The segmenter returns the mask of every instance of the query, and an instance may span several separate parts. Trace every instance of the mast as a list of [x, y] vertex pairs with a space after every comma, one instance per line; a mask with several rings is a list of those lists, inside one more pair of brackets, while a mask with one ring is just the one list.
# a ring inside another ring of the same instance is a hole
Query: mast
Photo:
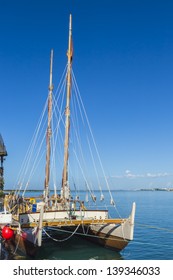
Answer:
[[5, 147], [1, 134], [0, 135], [0, 192], [3, 191], [4, 185], [4, 177], [3, 179], [4, 171], [3, 163], [5, 159], [5, 158], [7, 155], [6, 147]]
[[53, 58], [53, 50], [51, 50], [50, 61], [50, 77], [49, 86], [48, 105], [48, 122], [47, 126], [46, 143], [46, 163], [45, 174], [44, 193], [44, 201], [47, 207], [49, 206], [49, 189], [50, 171], [50, 161], [51, 145], [50, 141], [51, 139], [52, 131], [51, 127], [52, 111], [52, 93], [53, 89], [52, 78]]
[[63, 170], [62, 181], [61, 196], [64, 200], [69, 199], [70, 194], [70, 190], [68, 184], [68, 168], [69, 140], [70, 120], [70, 106], [71, 86], [71, 78], [72, 58], [73, 53], [72, 36], [72, 16], [70, 13], [69, 26], [69, 34], [68, 47], [67, 56], [68, 60], [67, 65], [67, 97], [66, 101], [65, 118], [66, 116], [65, 125], [65, 131], [64, 150], [64, 165]]

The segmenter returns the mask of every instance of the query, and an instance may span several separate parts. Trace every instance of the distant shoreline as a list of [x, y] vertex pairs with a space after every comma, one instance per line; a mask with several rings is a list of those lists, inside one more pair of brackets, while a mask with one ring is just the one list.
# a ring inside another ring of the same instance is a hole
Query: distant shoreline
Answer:
[[[114, 189], [110, 191], [112, 192], [127, 191], [173, 191], [173, 188], [140, 188], [138, 189]], [[24, 192], [41, 192], [44, 190], [40, 189], [29, 189]], [[12, 189], [14, 190], [10, 189], [4, 189], [4, 192], [13, 192], [17, 190]], [[86, 192], [86, 190], [80, 189], [82, 190], [77, 190], [80, 192]], [[54, 192], [54, 189], [50, 189], [50, 192]], [[106, 188], [105, 190], [101, 190], [104, 192], [108, 191]], [[99, 192], [99, 190], [94, 190], [94, 192]], [[23, 191], [22, 189], [21, 192]]]
[[173, 188], [151, 188], [149, 189], [145, 188], [147, 189], [144, 188], [139, 190], [142, 191], [173, 191]]

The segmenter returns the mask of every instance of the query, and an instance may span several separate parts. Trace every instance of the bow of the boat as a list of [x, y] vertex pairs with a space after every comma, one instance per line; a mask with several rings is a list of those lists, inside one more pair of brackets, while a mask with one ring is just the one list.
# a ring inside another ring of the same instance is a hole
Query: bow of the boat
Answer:
[[90, 233], [94, 238], [93, 242], [94, 241], [112, 249], [118, 250], [119, 251], [125, 248], [129, 242], [129, 241], [133, 240], [134, 232], [134, 223], [135, 217], [136, 205], [137, 204], [133, 203], [131, 212], [128, 218], [126, 219], [122, 219], [120, 223], [119, 224], [115, 223], [99, 225], [99, 224], [90, 226]]

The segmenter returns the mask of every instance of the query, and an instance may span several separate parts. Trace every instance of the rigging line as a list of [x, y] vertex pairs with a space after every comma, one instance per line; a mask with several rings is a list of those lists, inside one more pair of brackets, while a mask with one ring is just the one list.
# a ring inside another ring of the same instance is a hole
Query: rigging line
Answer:
[[91, 146], [88, 138], [87, 136], [87, 140], [90, 152], [93, 164], [97, 179], [98, 184], [101, 194], [102, 196], [103, 194], [101, 187], [99, 178], [96, 166], [95, 162], [91, 148]]
[[[52, 126], [53, 128], [53, 117], [54, 115], [57, 116], [56, 113], [56, 109], [57, 107], [60, 115], [59, 121], [58, 119], [58, 124], [55, 129], [55, 132], [59, 125], [61, 119], [62, 105], [64, 97], [65, 87], [66, 82], [65, 79], [65, 73], [67, 68], [67, 64], [66, 66], [63, 73], [60, 81], [56, 91], [55, 94], [55, 95], [52, 95], [53, 99], [53, 107], [51, 120]], [[55, 145], [57, 141], [57, 135], [56, 133], [56, 138], [52, 137], [51, 154], [52, 152], [53, 156], [51, 159], [51, 163], [54, 168], [54, 173], [51, 168], [51, 172], [53, 173], [53, 178], [54, 184], [55, 186], [56, 179], [55, 162], [55, 149], [56, 145]], [[58, 103], [57, 103], [61, 95], [61, 92], [63, 92], [63, 98], [62, 98], [60, 110], [59, 111]], [[55, 96], [59, 91], [59, 93], [57, 99], [56, 101]], [[54, 135], [54, 132], [51, 134]], [[56, 141], [53, 140], [56, 139]], [[58, 134], [58, 131], [57, 132]]]
[[[45, 107], [44, 113], [42, 116], [42, 120], [41, 118], [37, 131], [37, 132], [35, 136], [35, 138], [32, 144], [32, 146], [29, 152], [28, 153], [27, 161], [25, 165], [25, 170], [23, 170], [23, 174], [24, 173], [21, 177], [23, 176], [23, 181], [28, 171], [29, 167], [32, 157], [33, 153], [34, 153], [34, 149], [36, 149], [36, 145], [38, 145], [39, 138], [41, 137], [41, 132], [42, 134], [43, 128], [44, 126], [46, 121], [45, 120], [44, 124], [42, 125], [44, 115], [45, 114], [46, 106]], [[41, 129], [41, 124], [42, 126], [42, 127]]]
[[[73, 126], [74, 135], [76, 136], [76, 141], [77, 139], [78, 146], [80, 153], [81, 159], [83, 163], [83, 169], [86, 170], [82, 173], [88, 173], [87, 170], [86, 166], [87, 166], [83, 151], [81, 143], [82, 142], [81, 139], [79, 131], [79, 127], [78, 123], [77, 112], [76, 114], [76, 122], [77, 126], [75, 125], [75, 121], [74, 117], [71, 118], [71, 122]], [[79, 100], [77, 100], [79, 111], [80, 111], [80, 115], [83, 123], [83, 120], [82, 113], [80, 109], [80, 105], [78, 101]], [[92, 186], [90, 186], [89, 191], [90, 189], [90, 193], [94, 193], [93, 189], [90, 187]], [[73, 143], [72, 140], [71, 134], [70, 136], [70, 143]], [[74, 109], [76, 113], [76, 106], [74, 106]], [[91, 182], [89, 183], [88, 181], [88, 186], [91, 185]], [[72, 101], [74, 100], [74, 95], [73, 94], [72, 98], [73, 96]], [[88, 177], [89, 179], [89, 176], [85, 176], [85, 178]], [[76, 98], [77, 99], [77, 94], [76, 96], [75, 94]], [[82, 124], [85, 126], [85, 123]], [[75, 102], [72, 103], [75, 104]], [[74, 150], [76, 151], [75, 148]], [[77, 156], [77, 153], [76, 154]]]
[[[31, 156], [30, 155], [31, 152], [34, 148], [35, 143], [38, 135], [38, 133], [40, 129], [41, 124], [46, 110], [46, 102], [45, 105], [39, 120], [35, 130], [32, 137], [27, 151], [22, 164], [19, 172], [17, 181], [19, 182], [20, 181], [22, 176], [23, 176], [22, 173], [26, 174], [24, 172], [24, 171], [28, 163], [28, 160], [29, 162]], [[16, 181], [15, 186], [17, 183]], [[21, 188], [20, 189], [21, 191]]]
[[59, 147], [58, 152], [55, 146], [54, 156], [55, 158], [55, 151], [57, 154], [56, 158], [59, 164], [61, 165], [62, 161], [61, 163], [61, 160], [63, 156], [63, 152], [61, 147], [63, 142], [63, 138], [62, 133], [59, 127], [59, 135], [60, 135], [56, 140], [56, 144], [57, 142], [60, 143], [55, 145]]
[[145, 227], [158, 230], [170, 232], [172, 233], [173, 231], [173, 229], [163, 228], [151, 225], [145, 224], [136, 223], [135, 221], [135, 225], [143, 227]]
[[[123, 241], [127, 239], [120, 240], [115, 238], [111, 238], [110, 236], [106, 238], [104, 237], [98, 236], [94, 236], [90, 234], [88, 234], [76, 232], [75, 234], [77, 235], [86, 236], [95, 238], [104, 239], [115, 240], [113, 241], [118, 240], [120, 242], [125, 242]], [[148, 245], [153, 246], [151, 245], [158, 246], [160, 247], [160, 243], [156, 243], [144, 242], [137, 241], [133, 240], [133, 241], [130, 242], [133, 243], [145, 245]], [[65, 232], [70, 233], [70, 231], [62, 229], [58, 228], [60, 229], [58, 229], [54, 227], [50, 227], [51, 230]], [[164, 244], [162, 244], [162, 246], [167, 247], [171, 248], [170, 247], [170, 245]]]
[[[82, 171], [83, 169], [83, 174], [88, 172], [86, 172], [87, 168], [86, 170], [86, 163], [82, 148], [82, 146], [77, 132], [74, 124], [73, 119], [71, 120], [74, 127], [74, 131], [76, 136], [76, 140], [77, 140], [80, 152], [84, 167], [85, 171], [85, 173], [84, 171], [81, 164], [80, 165]], [[79, 157], [78, 157], [75, 149], [73, 147], [73, 151], [75, 155], [75, 156], [78, 160], [78, 163], [80, 163]], [[70, 135], [70, 143], [73, 143], [71, 137]], [[85, 182], [89, 181], [86, 179], [86, 175], [85, 177]], [[90, 189], [92, 188], [89, 189], [91, 193], [94, 192]], [[87, 184], [89, 187], [89, 184], [92, 184], [88, 182]]]
[[[76, 127], [74, 124], [73, 125], [74, 126], [77, 139], [81, 154], [85, 170], [85, 173], [88, 173], [86, 172], [87, 170], [86, 166], [87, 166], [83, 152], [83, 151], [81, 143], [80, 135], [79, 130], [78, 120], [76, 117], [77, 121], [78, 133]], [[76, 100], [78, 105], [78, 109], [80, 113], [80, 115], [83, 125], [85, 129], [86, 137], [88, 133], [87, 132], [86, 127], [83, 116], [79, 100], [76, 87], [74, 82], [73, 83], [73, 87], [75, 94]], [[90, 184], [90, 192], [92, 197], [94, 194], [94, 191], [91, 186], [92, 186], [91, 181]], [[74, 123], [73, 118], [72, 119], [72, 124], [73, 122]], [[90, 177], [88, 176], [87, 176], [88, 178]], [[73, 80], [74, 81], [74, 78]], [[89, 186], [89, 183], [88, 184]], [[92, 194], [93, 192], [93, 195]]]
[[[106, 184], [111, 198], [111, 202], [113, 205], [116, 211], [120, 218], [121, 216], [118, 210], [111, 193], [109, 184], [106, 176], [105, 173], [100, 156], [95, 142], [94, 138], [89, 122], [84, 105], [81, 97], [77, 83], [74, 74], [72, 70], [72, 75], [74, 83], [75, 87], [74, 85], [77, 100], [79, 109], [81, 116], [82, 122], [83, 120], [83, 125], [85, 126], [84, 120], [82, 115], [83, 115], [80, 107], [80, 103], [81, 103], [83, 110], [88, 126], [92, 139], [96, 152], [101, 168]], [[80, 102], [79, 104], [79, 100], [80, 98]]]
[[73, 151], [75, 155], [79, 166], [83, 177], [87, 187], [91, 195], [92, 195], [92, 193], [88, 182], [83, 171], [82, 167], [78, 158], [75, 150], [73, 148]]
[[146, 242], [138, 241], [132, 240], [134, 241], [130, 241], [137, 244], [147, 245], [154, 246], [158, 246], [160, 249], [161, 245], [162, 247], [166, 247], [171, 248], [171, 246], [167, 244], [163, 244], [162, 242], [162, 244], [158, 243], [154, 243]]
[[[56, 154], [55, 156], [56, 152], [57, 140], [57, 136], [56, 134], [56, 139], [54, 140], [52, 141], [54, 142], [52, 146], [51, 147], [51, 152], [52, 156], [51, 161], [51, 171], [53, 180], [54, 192], [55, 196], [57, 193], [57, 172], [56, 167], [57, 169], [56, 158]], [[54, 139], [54, 137], [52, 138]]]
[[85, 128], [85, 122], [83, 116], [83, 115], [80, 104], [79, 99], [78, 93], [78, 89], [76, 84], [77, 84], [75, 80], [74, 74], [72, 71], [72, 78], [73, 84], [72, 84], [74, 89], [75, 95], [77, 100], [78, 106], [80, 113], [82, 121], [82, 122]]
[[113, 199], [112, 194], [110, 190], [109, 184], [104, 171], [100, 156], [95, 142], [94, 138], [89, 122], [84, 105], [82, 101], [82, 99], [80, 95], [80, 94], [75, 77], [73, 72], [72, 71], [73, 77], [73, 79], [75, 86], [74, 85], [77, 100], [79, 109], [81, 116], [82, 122], [83, 120], [83, 124], [85, 127], [85, 125], [82, 112], [80, 107], [79, 98], [85, 115], [85, 116], [92, 139], [96, 152], [98, 158], [102, 171], [104, 178], [106, 182], [107, 187], [111, 198], [111, 202], [113, 205], [116, 211], [120, 218], [121, 216]]
[[[30, 179], [31, 177], [32, 176], [34, 172], [34, 168], [36, 165], [36, 161], [39, 155], [41, 148], [43, 144], [44, 138], [45, 140], [46, 133], [45, 133], [42, 141], [40, 147], [39, 145], [39, 150], [38, 151], [33, 165], [30, 173]], [[45, 125], [46, 121], [45, 119], [44, 125], [43, 128]], [[29, 167], [29, 161], [28, 163], [28, 169]], [[46, 109], [47, 105], [47, 103], [45, 107]], [[32, 153], [30, 157], [31, 159], [32, 155]], [[62, 84], [61, 91], [63, 86]], [[56, 104], [56, 101], [55, 102]], [[25, 189], [26, 191], [26, 188]]]
[[55, 196], [56, 194], [56, 171], [55, 166], [56, 168], [55, 154], [57, 139], [57, 133], [55, 136], [56, 128], [54, 124], [54, 113], [55, 109], [54, 105], [55, 99], [53, 93], [52, 95], [52, 110], [51, 125], [52, 129], [51, 142], [51, 162], [50, 166], [52, 167], [51, 170], [52, 175], [53, 179], [54, 191]]
[[59, 91], [59, 93], [57, 97], [56, 98], [56, 94], [54, 94], [55, 105], [56, 104], [60, 103], [59, 102], [60, 96], [62, 98], [63, 95], [63, 99], [61, 100], [64, 100], [64, 96], [66, 87], [66, 81], [64, 78], [64, 80]]
[[[53, 113], [53, 114], [55, 117], [57, 125], [56, 125], [55, 129], [54, 129], [52, 134], [55, 135], [55, 143], [53, 152], [54, 158], [55, 156], [55, 152], [57, 143], [58, 135], [59, 134], [60, 134], [62, 141], [63, 144], [62, 134], [60, 128], [60, 123], [63, 122], [61, 123], [65, 126], [63, 118], [62, 108], [63, 106], [63, 102], [65, 94], [65, 88], [64, 86], [63, 94], [60, 106], [60, 109], [57, 103], [57, 101], [54, 97], [53, 95], [54, 104]], [[60, 118], [58, 118], [56, 110], [58, 111], [59, 117]]]
[[111, 198], [112, 201], [113, 199], [110, 189], [108, 181], [105, 173], [101, 159], [97, 148], [93, 133], [91, 129], [91, 128], [88, 117], [86, 113], [86, 111], [81, 97], [77, 83], [73, 72], [72, 72], [73, 74], [75, 83], [78, 91], [77, 92], [79, 96], [80, 101], [83, 109], [84, 113], [88, 126], [93, 142], [95, 148], [99, 161], [103, 174], [106, 184], [107, 187]]
[[[45, 105], [43, 111], [39, 120], [32, 138], [28, 149], [21, 167], [18, 177], [17, 181], [23, 181], [24, 179], [22, 180], [22, 177], [25, 177], [29, 168], [29, 166], [34, 150], [40, 129], [47, 106], [47, 101], [48, 97], [47, 97]], [[63, 73], [61, 80], [62, 80], [63, 77], [66, 70], [67, 66], [66, 66]], [[23, 183], [21, 183], [18, 192], [22, 189]], [[61, 81], [60, 82], [58, 87], [57, 90], [57, 92], [60, 86], [61, 82]], [[15, 186], [17, 183], [16, 181]], [[46, 119], [45, 122], [46, 124]], [[13, 188], [15, 187], [14, 185]]]
[[[71, 100], [72, 104], [72, 108], [74, 111], [73, 115], [71, 116], [75, 119], [73, 120], [76, 120], [76, 125], [78, 133], [80, 130], [79, 131], [79, 126], [78, 111], [77, 113], [78, 110], [77, 109], [75, 94], [72, 94]], [[72, 82], [72, 92], [75, 92], [75, 88]], [[72, 80], [73, 82], [73, 79]]]
[[[85, 173], [89, 173], [87, 171], [86, 165], [87, 166], [83, 151], [81, 143], [82, 142], [81, 140], [79, 127], [79, 123], [78, 118], [77, 109], [75, 105], [76, 103], [74, 99], [75, 99], [76, 96], [76, 99], [78, 98], [76, 94], [74, 95], [72, 95], [72, 102], [74, 110], [74, 117], [71, 118], [71, 121], [74, 128], [74, 134], [76, 137], [76, 138], [78, 145], [82, 162], [83, 162], [83, 168], [85, 169]], [[82, 121], [84, 128], [85, 126], [83, 119], [82, 113], [80, 107], [79, 101], [77, 100], [78, 108], [80, 112], [80, 114]], [[90, 186], [90, 191], [94, 194], [93, 188], [92, 190]], [[72, 144], [72, 139], [70, 135], [70, 140]], [[74, 90], [75, 92], [75, 88], [73, 85]], [[89, 176], [85, 176], [88, 177], [89, 179]], [[76, 126], [75, 124], [76, 122]], [[89, 186], [89, 183], [88, 184]], [[90, 184], [91, 186], [91, 183]]]
[[[28, 178], [28, 180], [23, 191], [22, 197], [24, 197], [26, 191], [29, 185], [29, 181], [30, 183], [32, 176], [33, 178], [34, 173], [36, 170], [43, 157], [45, 153], [45, 150], [44, 150], [39, 158], [39, 160], [38, 160], [36, 164], [36, 162], [37, 158], [34, 163], [33, 168], [32, 168]], [[39, 154], [38, 155], [39, 157]]]
[[[53, 110], [53, 114], [58, 122], [57, 128], [58, 127], [59, 127], [60, 122], [62, 121], [62, 122], [65, 127], [65, 124], [63, 120], [63, 116], [62, 118], [63, 114], [62, 111], [64, 98], [65, 94], [65, 84], [64, 86], [63, 93], [61, 103], [59, 108], [58, 104], [58, 100], [56, 100], [56, 99], [53, 95], [53, 101], [54, 99], [53, 106], [54, 104]], [[58, 119], [56, 110], [58, 111], [59, 117]]]
[[30, 179], [32, 176], [35, 170], [34, 170], [40, 161], [45, 151], [45, 149], [42, 153], [42, 155], [39, 160], [37, 164], [37, 160], [40, 154], [41, 148], [42, 150], [43, 143], [45, 139], [46, 135], [46, 131], [45, 134], [42, 140], [37, 153], [36, 152], [35, 158], [33, 162], [32, 167], [29, 174], [28, 181], [30, 181]]
[[[30, 179], [33, 175], [34, 171], [34, 167], [35, 169], [37, 165], [38, 167], [38, 164], [36, 164], [37, 159], [39, 156], [41, 149], [43, 145], [44, 140], [46, 135], [46, 131], [44, 135], [44, 136], [40, 145], [37, 153], [35, 159], [34, 163], [33, 163], [31, 171], [29, 177], [29, 181]], [[39, 158], [41, 159], [43, 155], [42, 153], [42, 156]], [[46, 119], [45, 121], [44, 125], [46, 123]], [[29, 164], [28, 162], [28, 166], [29, 168]], [[25, 190], [26, 192], [26, 187]], [[55, 111], [55, 108], [54, 109]], [[40, 160], [39, 161], [40, 163]]]
[[[76, 235], [86, 236], [91, 237], [97, 239], [101, 239], [105, 240], [109, 239], [110, 240], [122, 242], [127, 241], [129, 240], [123, 239], [121, 240], [117, 238], [116, 237], [112, 238], [109, 236], [99, 236], [90, 234], [75, 232]], [[49, 227], [51, 230], [63, 232], [70, 233], [70, 231], [58, 228], [58, 229], [54, 227]]]
[[75, 104], [74, 95], [72, 90], [71, 99], [71, 107], [70, 111], [72, 112], [71, 115], [71, 124], [73, 127], [70, 131], [70, 139], [71, 143], [73, 143], [74, 148], [76, 151], [78, 147], [77, 145], [79, 141], [76, 141], [76, 139], [75, 135], [78, 135], [78, 140], [79, 138], [79, 130], [78, 123], [77, 112]]
[[[58, 99], [57, 101], [53, 95], [53, 102], [54, 100], [53, 105], [54, 105], [53, 110], [53, 115], [54, 115], [56, 119], [58, 124], [57, 125], [55, 129], [56, 131], [58, 127], [59, 128], [61, 120], [64, 126], [65, 126], [64, 120], [63, 119], [63, 115], [62, 111], [64, 98], [65, 94], [65, 85], [64, 83], [63, 93], [61, 103], [59, 108], [58, 103]], [[56, 110], [58, 111], [59, 117], [60, 118], [58, 118]]]
[[59, 90], [60, 86], [61, 86], [62, 89], [62, 86], [64, 82], [65, 81], [66, 81], [67, 67], [67, 63], [65, 67], [62, 75], [59, 83], [55, 92], [55, 95], [57, 95], [58, 91], [59, 93], [58, 98], [58, 100], [60, 95], [61, 89]]
[[[80, 142], [79, 143], [78, 142], [81, 154], [83, 160], [84, 168], [85, 166], [85, 171], [84, 173], [84, 169], [83, 169], [78, 156], [75, 149], [74, 148], [73, 146], [73, 152], [77, 160], [78, 164], [78, 166], [79, 166], [83, 177], [86, 184], [87, 188], [89, 191], [91, 196], [92, 196], [93, 191], [90, 185], [91, 185], [91, 182], [88, 181], [85, 175], [86, 171], [86, 164], [83, 153]], [[76, 134], [77, 140], [78, 141], [79, 141], [78, 137]], [[71, 138], [70, 136], [70, 143], [72, 143]]]
[[89, 230], [89, 226], [88, 224], [87, 229], [85, 233], [85, 226], [82, 224], [83, 233], [84, 235], [88, 235]]
[[[55, 106], [56, 101], [54, 95], [53, 96], [53, 115], [55, 116], [57, 123], [57, 125], [54, 125], [54, 119], [52, 116], [52, 138], [51, 153], [52, 155], [51, 160], [51, 164], [52, 168], [51, 171], [53, 175], [54, 187], [56, 184], [56, 164], [55, 155], [57, 143], [57, 140], [60, 122], [62, 117], [62, 108], [61, 108], [59, 109], [58, 105]], [[58, 108], [60, 117], [58, 118], [56, 112], [56, 107]], [[62, 107], [62, 105], [60, 106]]]
[[69, 240], [71, 237], [72, 239], [72, 237], [77, 231], [80, 225], [78, 225], [72, 234], [66, 238], [62, 240], [59, 240], [52, 237], [47, 233], [45, 229], [43, 229], [44, 233], [50, 238], [54, 241], [57, 242], [63, 242]]
[[[21, 169], [19, 173], [20, 175], [18, 177], [18, 181], [21, 181], [22, 180], [22, 176], [25, 176], [27, 172], [27, 167], [32, 155], [37, 138], [41, 123], [43, 119], [45, 112], [46, 108], [46, 104], [42, 113], [42, 116], [41, 116], [38, 124], [35, 131], [30, 144], [26, 154], [25, 157], [25, 158], [21, 167]], [[22, 184], [21, 185], [21, 186], [19, 190], [21, 190]], [[22, 169], [23, 167], [23, 171]]]
[[[27, 169], [24, 175], [22, 176], [24, 176], [23, 179], [22, 184], [24, 184], [24, 181], [27, 174], [29, 179], [26, 181], [29, 182], [30, 180], [30, 179], [32, 176], [33, 175], [35, 166], [39, 165], [37, 163], [37, 159], [40, 153], [43, 143], [45, 136], [44, 136], [39, 148], [38, 152], [35, 154], [34, 153], [34, 149], [32, 152], [31, 156], [32, 158], [33, 153], [35, 155], [35, 159], [33, 158], [32, 168], [30, 169], [30, 173], [28, 174], [29, 171], [28, 171], [31, 165], [31, 158], [30, 160], [30, 161], [28, 161]], [[40, 158], [41, 160], [41, 157]], [[40, 163], [40, 160], [39, 161]]]

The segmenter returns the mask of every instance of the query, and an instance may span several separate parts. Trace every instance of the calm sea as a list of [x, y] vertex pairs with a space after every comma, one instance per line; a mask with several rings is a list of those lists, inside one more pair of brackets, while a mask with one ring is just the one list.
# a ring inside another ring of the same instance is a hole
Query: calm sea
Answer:
[[[133, 260], [173, 260], [173, 192], [165, 191], [120, 191], [114, 192], [112, 194], [116, 203], [116, 207], [122, 218], [124, 218], [128, 216], [131, 210], [131, 206], [134, 201], [136, 202], [136, 209], [135, 226], [134, 239], [120, 254], [111, 250], [103, 248], [88, 241], [74, 236], [74, 237], [65, 242], [52, 241], [48, 238], [36, 258], [38, 259], [63, 260], [76, 260], [81, 259], [85, 260], [89, 259], [102, 260], [112, 260], [116, 259]], [[117, 210], [112, 206], [109, 210], [112, 217], [117, 217]], [[109, 200], [108, 196], [109, 192], [104, 192], [105, 199], [105, 203], [108, 204]], [[80, 196], [85, 196], [82, 192]], [[97, 202], [99, 208], [100, 202]], [[99, 201], [99, 193], [98, 195], [98, 201]]]

